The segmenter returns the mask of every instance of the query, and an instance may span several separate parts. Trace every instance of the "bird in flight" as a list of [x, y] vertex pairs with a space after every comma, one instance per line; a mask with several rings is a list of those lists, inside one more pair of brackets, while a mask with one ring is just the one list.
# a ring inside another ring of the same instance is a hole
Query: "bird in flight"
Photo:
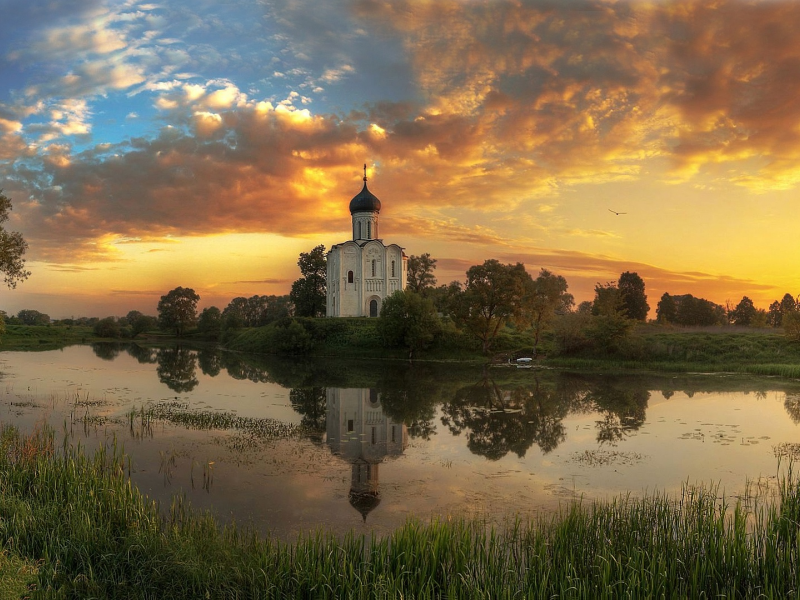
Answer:
[[611, 209], [608, 209], [608, 210], [616, 215], [620, 215], [627, 214], [626, 212], [621, 212], [615, 211]]

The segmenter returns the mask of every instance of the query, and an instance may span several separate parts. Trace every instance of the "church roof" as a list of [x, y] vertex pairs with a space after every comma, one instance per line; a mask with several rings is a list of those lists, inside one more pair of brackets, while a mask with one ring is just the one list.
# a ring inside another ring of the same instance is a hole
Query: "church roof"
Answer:
[[349, 207], [351, 214], [358, 212], [379, 212], [381, 208], [381, 202], [377, 197], [368, 190], [365, 176], [363, 189], [351, 201]]

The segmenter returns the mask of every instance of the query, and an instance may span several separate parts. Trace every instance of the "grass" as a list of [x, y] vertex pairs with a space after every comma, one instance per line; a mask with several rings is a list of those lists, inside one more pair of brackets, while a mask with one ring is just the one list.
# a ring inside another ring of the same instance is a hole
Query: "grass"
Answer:
[[647, 324], [638, 326], [634, 333], [621, 350], [614, 354], [603, 355], [597, 352], [570, 356], [549, 356], [545, 363], [550, 366], [580, 370], [595, 370], [612, 371], [641, 370], [671, 372], [731, 372], [763, 376], [774, 376], [788, 378], [800, 378], [800, 344], [791, 341], [778, 330], [729, 327], [682, 329]]
[[[138, 492], [125, 475], [125, 456], [112, 442], [91, 453], [67, 443], [55, 444], [53, 431], [39, 431], [26, 437], [8, 426], [0, 432], [0, 537], [5, 549], [0, 562], [0, 586], [17, 585], [11, 590], [37, 598], [464, 598], [756, 597], [796, 596], [800, 587], [800, 483], [788, 472], [773, 503], [757, 495], [730, 504], [713, 489], [687, 487], [678, 499], [659, 494], [644, 498], [624, 497], [608, 503], [573, 504], [558, 515], [496, 527], [477, 520], [411, 521], [385, 538], [351, 533], [342, 538], [323, 532], [308, 533], [292, 544], [258, 536], [234, 525], [221, 529], [210, 515], [193, 511], [179, 496], [164, 510]], [[23, 591], [32, 580], [36, 589]]]
[[48, 350], [61, 348], [69, 345], [83, 343], [97, 339], [91, 327], [77, 326], [59, 326], [55, 325], [39, 326], [17, 325], [6, 325], [6, 331], [2, 336], [0, 350]]

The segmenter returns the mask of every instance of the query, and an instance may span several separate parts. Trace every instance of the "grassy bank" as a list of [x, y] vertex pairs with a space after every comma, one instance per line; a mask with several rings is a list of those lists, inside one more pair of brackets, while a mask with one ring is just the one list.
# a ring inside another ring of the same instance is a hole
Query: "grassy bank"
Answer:
[[48, 350], [61, 348], [70, 345], [84, 343], [98, 339], [94, 335], [92, 327], [84, 326], [42, 325], [38, 326], [28, 325], [6, 325], [6, 332], [0, 336], [0, 350]]
[[[749, 513], [742, 504], [727, 508], [712, 490], [688, 489], [678, 501], [662, 496], [587, 505], [576, 504], [558, 516], [494, 529], [479, 521], [410, 522], [386, 538], [366, 538], [353, 534], [342, 539], [323, 533], [310, 534], [291, 544], [258, 537], [235, 527], [220, 529], [210, 516], [196, 513], [178, 499], [164, 512], [141, 495], [127, 480], [124, 456], [111, 446], [91, 454], [55, 444], [52, 432], [25, 437], [6, 427], [0, 435], [0, 535], [5, 551], [0, 562], [0, 589], [11, 584], [18, 590], [31, 578], [35, 587], [29, 594], [34, 598], [511, 598], [691, 597], [710, 596], [741, 597], [797, 595], [800, 584], [800, 484], [785, 479], [779, 504], [766, 504]], [[25, 568], [21, 571], [4, 567], [11, 563]], [[8, 577], [21, 572], [23, 580]]]
[[791, 341], [778, 330], [723, 327], [696, 329], [665, 328], [657, 325], [642, 325], [636, 328], [625, 345], [617, 352], [612, 354], [592, 353], [579, 353], [567, 356], [550, 356], [546, 362], [550, 366], [582, 370], [646, 370], [668, 372], [732, 372], [764, 376], [800, 378], [800, 343]]

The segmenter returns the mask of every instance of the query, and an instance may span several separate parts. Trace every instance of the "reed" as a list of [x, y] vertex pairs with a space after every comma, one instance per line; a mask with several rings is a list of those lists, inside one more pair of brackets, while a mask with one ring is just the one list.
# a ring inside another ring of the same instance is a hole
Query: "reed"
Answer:
[[[643, 498], [623, 497], [607, 503], [576, 502], [557, 515], [496, 526], [478, 520], [446, 519], [424, 523], [412, 520], [385, 538], [351, 533], [341, 537], [319, 531], [305, 534], [291, 544], [235, 526], [220, 527], [210, 514], [194, 511], [182, 496], [174, 498], [170, 507], [160, 507], [139, 493], [126, 474], [126, 457], [113, 439], [92, 453], [67, 443], [55, 445], [53, 431], [40, 431], [26, 437], [8, 426], [0, 431], [0, 534], [6, 559], [37, 567], [25, 573], [36, 581], [32, 598], [468, 598], [753, 597], [797, 596], [800, 585], [800, 484], [789, 468], [772, 500], [759, 493], [731, 503], [712, 488], [686, 487], [677, 498], [657, 494]], [[0, 589], [6, 583], [6, 570], [0, 569]]]

